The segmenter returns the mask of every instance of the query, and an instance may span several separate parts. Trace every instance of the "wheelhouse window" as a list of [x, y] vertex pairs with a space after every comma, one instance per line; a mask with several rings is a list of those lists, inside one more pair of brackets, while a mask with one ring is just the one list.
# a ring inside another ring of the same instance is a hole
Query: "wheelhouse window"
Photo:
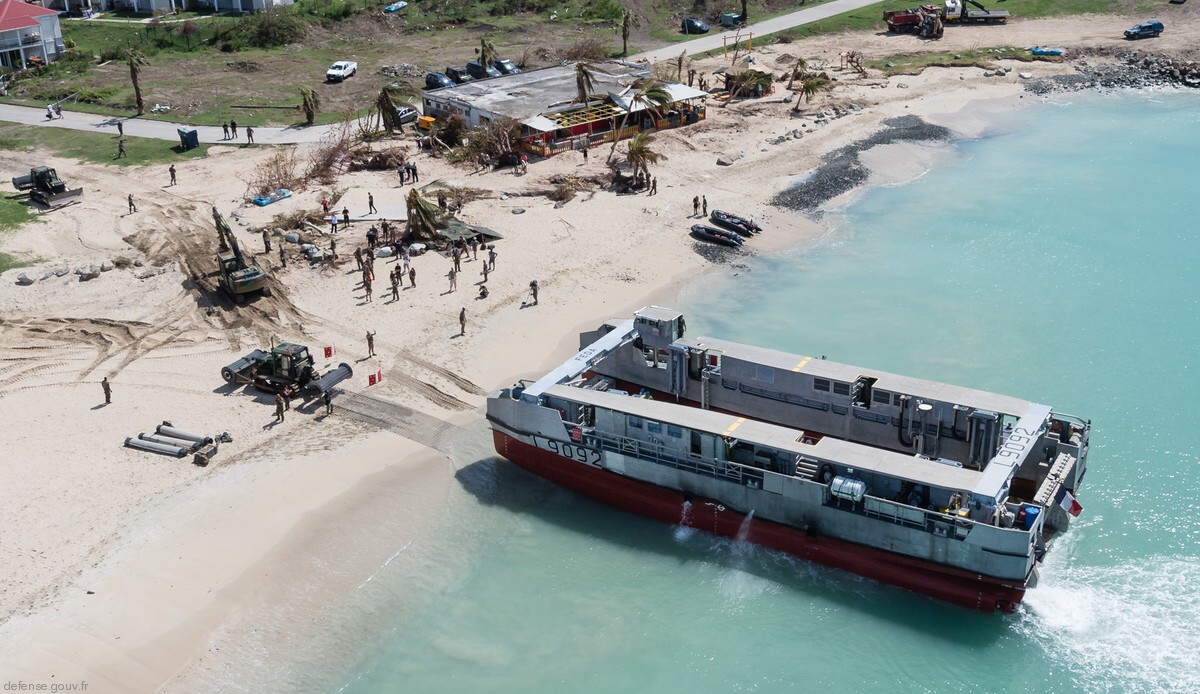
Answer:
[[681, 427], [674, 425], [667, 424], [667, 435], [677, 438], [682, 438], [682, 432]]
[[815, 391], [830, 392], [830, 381], [826, 379], [814, 379], [813, 384], [813, 388]]
[[661, 423], [654, 421], [646, 420], [646, 428], [648, 432], [656, 434], [661, 433], [662, 427]]
[[632, 416], [632, 415], [628, 417], [628, 423], [630, 427], [640, 429], [643, 425], [641, 417]]
[[875, 390], [872, 397], [873, 401], [878, 404], [889, 405], [891, 401], [892, 394], [884, 391]]
[[845, 383], [837, 382], [833, 382], [833, 391], [835, 394], [848, 396], [850, 393], [850, 388], [849, 384]]

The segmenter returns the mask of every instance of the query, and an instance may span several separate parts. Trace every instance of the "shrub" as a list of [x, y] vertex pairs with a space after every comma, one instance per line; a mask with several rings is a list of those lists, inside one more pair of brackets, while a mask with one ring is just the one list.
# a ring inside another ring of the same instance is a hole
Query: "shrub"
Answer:
[[596, 0], [588, 3], [583, 13], [583, 18], [618, 22], [621, 20], [625, 9], [615, 0]]

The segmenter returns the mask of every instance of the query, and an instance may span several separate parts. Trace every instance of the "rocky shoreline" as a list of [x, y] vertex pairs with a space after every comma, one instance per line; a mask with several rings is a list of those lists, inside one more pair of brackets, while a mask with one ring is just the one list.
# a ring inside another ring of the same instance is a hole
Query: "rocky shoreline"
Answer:
[[1200, 61], [1161, 54], [1144, 53], [1139, 51], [1110, 51], [1098, 49], [1082, 54], [1072, 62], [1078, 73], [1031, 80], [1024, 82], [1026, 90], [1039, 95], [1079, 91], [1089, 89], [1107, 89], [1173, 87], [1183, 86], [1200, 89]]
[[951, 131], [946, 127], [930, 124], [916, 116], [901, 116], [884, 121], [885, 128], [863, 139], [833, 151], [823, 157], [823, 163], [802, 182], [779, 193], [771, 200], [771, 204], [806, 214], [813, 218], [820, 218], [819, 206], [865, 183], [870, 175], [870, 170], [860, 161], [859, 154], [876, 146], [901, 142], [942, 141], [951, 138]]

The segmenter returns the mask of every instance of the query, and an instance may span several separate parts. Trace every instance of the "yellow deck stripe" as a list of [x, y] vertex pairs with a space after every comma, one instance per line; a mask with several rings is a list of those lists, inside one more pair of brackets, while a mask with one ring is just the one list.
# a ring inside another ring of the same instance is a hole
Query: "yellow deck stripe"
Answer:
[[802, 369], [812, 358], [810, 357], [805, 357], [790, 371], [796, 372]]
[[747, 419], [744, 417], [740, 417], [723, 432], [722, 436], [728, 436], [742, 424]]

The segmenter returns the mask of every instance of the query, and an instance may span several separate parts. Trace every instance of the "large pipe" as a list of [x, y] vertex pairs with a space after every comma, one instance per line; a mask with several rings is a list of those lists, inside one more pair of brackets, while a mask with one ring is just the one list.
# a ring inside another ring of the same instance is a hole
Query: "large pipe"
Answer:
[[188, 450], [181, 447], [129, 437], [125, 439], [125, 445], [129, 447], [169, 455], [179, 458], [185, 457], [188, 453]]
[[203, 443], [184, 440], [171, 437], [153, 434], [139, 433], [138, 438], [145, 441], [149, 441], [183, 448], [194, 452], [206, 444]]
[[178, 429], [166, 424], [160, 424], [156, 429], [157, 433], [166, 436], [187, 441], [196, 442], [204, 444], [210, 444], [214, 442], [213, 438], [194, 434]]
[[331, 370], [319, 379], [309, 383], [305, 386], [305, 391], [314, 394], [323, 394], [341, 382], [352, 377], [353, 373], [352, 367], [348, 364], [343, 362], [336, 368]]

